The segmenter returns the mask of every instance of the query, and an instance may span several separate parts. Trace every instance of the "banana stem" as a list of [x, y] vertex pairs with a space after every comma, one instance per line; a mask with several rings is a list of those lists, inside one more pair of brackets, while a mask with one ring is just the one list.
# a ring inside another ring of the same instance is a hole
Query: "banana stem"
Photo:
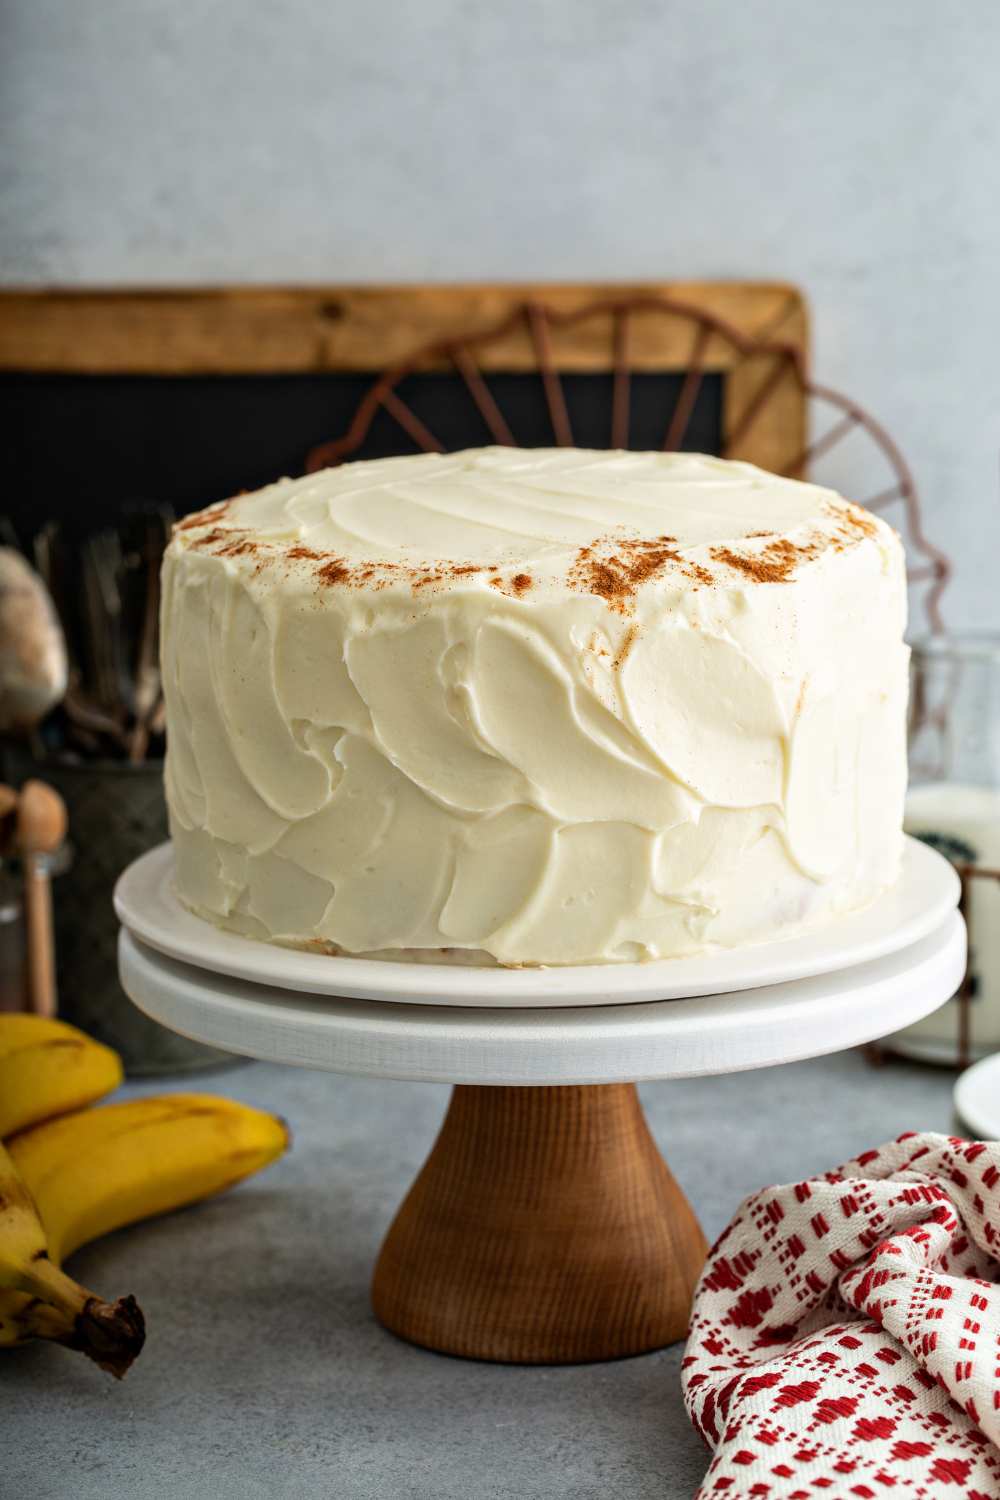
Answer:
[[109, 1304], [75, 1282], [43, 1255], [34, 1260], [30, 1269], [19, 1278], [21, 1287], [31, 1298], [24, 1308], [20, 1320], [26, 1334], [55, 1341], [84, 1354], [117, 1378], [121, 1378], [141, 1351], [145, 1338], [144, 1317], [134, 1297], [128, 1296]]
[[74, 1320], [71, 1329], [60, 1328], [49, 1333], [41, 1327], [39, 1336], [52, 1338], [70, 1348], [82, 1352], [115, 1378], [122, 1378], [142, 1349], [145, 1339], [145, 1324], [142, 1312], [134, 1297], [130, 1295], [109, 1304], [94, 1296], [89, 1297], [84, 1309]]
[[74, 1316], [34, 1297], [23, 1295], [15, 1300], [11, 1293], [8, 1302], [0, 1311], [0, 1343], [19, 1344], [36, 1338], [52, 1341], [84, 1354], [117, 1378], [122, 1378], [142, 1349], [145, 1338], [144, 1316], [134, 1298], [129, 1296], [110, 1304], [89, 1295], [80, 1312]]
[[92, 1294], [69, 1277], [52, 1262], [45, 1251], [34, 1256], [28, 1264], [18, 1268], [8, 1283], [54, 1307], [72, 1319], [81, 1313]]

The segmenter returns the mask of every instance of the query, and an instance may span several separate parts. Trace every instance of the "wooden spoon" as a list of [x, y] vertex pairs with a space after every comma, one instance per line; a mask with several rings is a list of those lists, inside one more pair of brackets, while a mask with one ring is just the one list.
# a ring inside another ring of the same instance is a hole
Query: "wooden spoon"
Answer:
[[32, 778], [23, 784], [18, 802], [16, 835], [24, 872], [25, 910], [28, 958], [29, 990], [32, 1010], [39, 1015], [52, 1016], [56, 1014], [57, 1000], [51, 894], [48, 859], [63, 842], [67, 827], [67, 812], [62, 798], [51, 786]]

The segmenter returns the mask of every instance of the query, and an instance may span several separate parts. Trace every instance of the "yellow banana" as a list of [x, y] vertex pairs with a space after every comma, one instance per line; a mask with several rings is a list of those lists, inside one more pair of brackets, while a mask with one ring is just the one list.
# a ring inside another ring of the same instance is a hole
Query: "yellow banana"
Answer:
[[131, 1297], [110, 1305], [67, 1277], [49, 1258], [44, 1230], [29, 1191], [7, 1151], [0, 1144], [0, 1289], [0, 1344], [35, 1336], [47, 1336], [81, 1350], [114, 1374], [121, 1376], [141, 1349], [144, 1338], [144, 1323], [140, 1309]]
[[25, 1014], [1, 1014], [0, 1019], [0, 1139], [59, 1114], [82, 1108], [109, 1093], [122, 1082], [122, 1064], [116, 1053], [62, 1021]]
[[84, 1110], [54, 1119], [19, 1134], [7, 1143], [12, 1158], [34, 1200], [47, 1237], [50, 1259], [57, 1265], [78, 1246], [132, 1222], [166, 1212], [221, 1191], [276, 1159], [287, 1147], [289, 1136], [283, 1120], [242, 1104], [207, 1095], [169, 1094]]
[[[143, 1341], [142, 1314], [131, 1297], [109, 1307], [64, 1277], [57, 1266], [76, 1248], [94, 1238], [142, 1218], [163, 1213], [221, 1191], [271, 1162], [286, 1149], [290, 1135], [282, 1120], [244, 1105], [211, 1096], [173, 1094], [82, 1110], [41, 1124], [8, 1140], [8, 1161], [34, 1204], [40, 1225], [32, 1237], [15, 1217], [9, 1226], [0, 1214], [0, 1347], [40, 1337], [54, 1339], [85, 1351], [112, 1373], [122, 1375]], [[47, 1269], [24, 1280], [23, 1256], [32, 1256], [48, 1241]], [[85, 1299], [83, 1320], [73, 1297]], [[3, 1261], [14, 1267], [5, 1281]], [[0, 1199], [6, 1194], [0, 1177]]]

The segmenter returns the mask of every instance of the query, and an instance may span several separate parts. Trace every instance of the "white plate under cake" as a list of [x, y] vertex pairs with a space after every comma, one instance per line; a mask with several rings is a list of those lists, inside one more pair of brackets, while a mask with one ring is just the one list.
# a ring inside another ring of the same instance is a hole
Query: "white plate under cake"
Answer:
[[197, 915], [249, 937], [343, 954], [417, 953], [505, 965], [619, 962], [680, 957], [788, 936], [866, 906], [895, 881], [901, 856], [905, 758], [905, 575], [901, 543], [886, 523], [827, 490], [699, 455], [494, 448], [351, 464], [239, 496], [184, 520], [165, 557], [162, 637], [168, 728], [167, 788], [179, 897]]

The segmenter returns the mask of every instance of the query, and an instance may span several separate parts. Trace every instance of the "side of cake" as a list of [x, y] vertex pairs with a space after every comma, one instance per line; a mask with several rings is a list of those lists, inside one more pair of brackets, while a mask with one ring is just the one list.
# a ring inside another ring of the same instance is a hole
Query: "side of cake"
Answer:
[[898, 537], [884, 522], [830, 492], [742, 465], [694, 455], [500, 449], [363, 462], [276, 484], [189, 517], [177, 528], [163, 567], [162, 654], [168, 728], [167, 789], [180, 899], [200, 916], [256, 938], [355, 954], [411, 950], [512, 964], [556, 964], [664, 958], [774, 938], [867, 905], [896, 879], [902, 848], [907, 674], [905, 565]]

